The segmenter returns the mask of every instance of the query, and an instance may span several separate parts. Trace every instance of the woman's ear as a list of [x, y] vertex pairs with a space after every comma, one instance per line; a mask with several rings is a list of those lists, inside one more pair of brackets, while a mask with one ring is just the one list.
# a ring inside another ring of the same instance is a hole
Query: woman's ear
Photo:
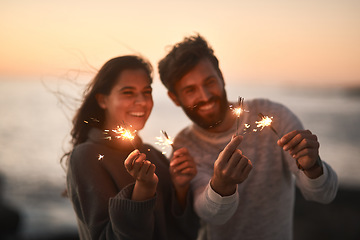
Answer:
[[167, 91], [168, 95], [174, 103], [178, 106], [180, 106], [180, 104], [178, 100], [176, 95], [172, 92], [168, 91], [168, 93]]
[[96, 94], [95, 97], [97, 101], [99, 106], [103, 109], [106, 109], [106, 96], [103, 94]]

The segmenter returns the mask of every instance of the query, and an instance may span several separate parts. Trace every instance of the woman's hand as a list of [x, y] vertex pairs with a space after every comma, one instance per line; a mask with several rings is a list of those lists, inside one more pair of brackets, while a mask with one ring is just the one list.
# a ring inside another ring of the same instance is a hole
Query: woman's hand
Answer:
[[174, 151], [173, 155], [170, 161], [170, 167], [169, 169], [172, 179], [175, 188], [185, 188], [189, 186], [190, 182], [195, 176], [197, 173], [196, 165], [192, 157], [186, 148], [181, 148], [175, 151]]
[[171, 160], [170, 161], [170, 165], [169, 169], [172, 180], [174, 186], [176, 191], [176, 195], [179, 203], [182, 207], [184, 209], [186, 205], [187, 194], [190, 187], [190, 181], [194, 178], [197, 173], [196, 165], [192, 157], [186, 148], [180, 148], [174, 152]]
[[152, 163], [146, 159], [146, 155], [144, 153], [140, 153], [137, 149], [130, 153], [124, 162], [125, 167], [129, 174], [136, 180], [132, 196], [132, 200], [138, 201], [142, 201], [151, 198], [155, 195], [156, 189], [158, 182], [158, 178], [155, 172], [156, 166]]

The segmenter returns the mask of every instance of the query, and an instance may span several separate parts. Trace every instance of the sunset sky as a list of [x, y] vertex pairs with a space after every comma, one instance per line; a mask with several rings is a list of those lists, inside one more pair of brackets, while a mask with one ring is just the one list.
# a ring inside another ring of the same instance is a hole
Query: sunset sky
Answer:
[[181, 0], [176, 1], [166, 0], [104, 0], [100, 1], [86, 0], [63, 1], [33, 0], [0, 0], [0, 76], [12, 77], [18, 75], [25, 76], [61, 74], [69, 69], [85, 69], [85, 60], [97, 69], [110, 58], [123, 54], [140, 53], [151, 61], [155, 70], [155, 78], [158, 78], [157, 63], [167, 52], [166, 46], [171, 45], [194, 33], [198, 32], [207, 39], [218, 57], [225, 77], [227, 81], [244, 81], [256, 83], [274, 83], [326, 85], [336, 86], [347, 85], [360, 85], [360, 0], [255, 0], [251, 1], [239, 0], [216, 1], [212, 0]]

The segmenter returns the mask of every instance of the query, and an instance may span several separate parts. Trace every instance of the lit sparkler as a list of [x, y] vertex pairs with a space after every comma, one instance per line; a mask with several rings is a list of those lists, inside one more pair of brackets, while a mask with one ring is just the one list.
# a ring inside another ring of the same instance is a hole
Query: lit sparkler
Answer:
[[[261, 121], [256, 121], [257, 127], [261, 127], [260, 131], [265, 127], [270, 127], [273, 132], [277, 135], [278, 139], [280, 139], [280, 137], [276, 130], [271, 126], [272, 121], [273, 117], [264, 116], [262, 113], [257, 114], [262, 118]], [[302, 166], [300, 164], [297, 159], [296, 160], [295, 158], [298, 169], [303, 170], [304, 170]]]
[[[133, 141], [136, 135], [136, 130], [132, 130], [129, 128], [121, 126], [117, 126], [116, 128], [111, 130], [112, 134], [111, 132], [110, 136], [107, 136], [106, 139], [111, 140], [112, 138], [111, 134], [115, 136], [112, 136], [116, 139], [127, 140], [129, 140], [134, 148], [135, 150], [136, 148], [133, 142]], [[105, 130], [105, 133], [109, 134], [110, 132], [110, 130]], [[132, 127], [131, 124], [130, 127]]]
[[270, 127], [272, 131], [276, 134], [279, 139], [280, 139], [279, 135], [275, 129], [271, 126], [273, 117], [265, 116], [261, 113], [260, 113], [257, 115], [261, 117], [261, 120], [260, 121], [256, 121], [257, 127], [260, 127], [261, 128], [260, 131], [263, 130], [264, 127]]
[[244, 98], [240, 97], [238, 97], [238, 107], [233, 109], [233, 113], [237, 116], [236, 129], [236, 135], [238, 135], [239, 124], [240, 120], [241, 113], [244, 111], [243, 108], [243, 104]]
[[168, 135], [166, 131], [162, 130], [161, 129], [161, 134], [162, 132], [163, 136], [156, 137], [157, 141], [158, 140], [155, 144], [161, 146], [162, 150], [163, 150], [162, 153], [166, 155], [165, 148], [171, 146], [173, 150], [174, 148], [173, 141], [169, 135]]

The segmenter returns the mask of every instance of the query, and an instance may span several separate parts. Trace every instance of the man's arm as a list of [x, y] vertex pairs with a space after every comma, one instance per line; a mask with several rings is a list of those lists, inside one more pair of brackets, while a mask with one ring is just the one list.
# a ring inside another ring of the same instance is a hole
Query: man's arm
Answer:
[[[235, 212], [237, 208], [239, 199], [237, 191], [237, 185], [245, 180], [252, 168], [251, 162], [245, 157], [237, 147], [241, 142], [242, 138], [236, 135], [230, 142], [219, 155], [219, 156], [214, 165], [214, 173], [208, 185], [199, 189], [195, 189], [194, 193], [195, 195], [195, 201], [194, 206], [196, 211], [200, 218], [209, 223], [216, 224], [224, 224]], [[198, 175], [208, 176], [207, 173], [204, 173], [199, 169]]]
[[319, 154], [319, 144], [317, 136], [313, 134], [308, 130], [295, 130], [285, 135], [278, 141], [278, 145], [282, 147], [286, 152], [287, 150], [297, 163], [301, 172], [297, 174], [297, 184], [301, 191], [305, 199], [315, 201], [322, 203], [329, 203], [335, 198], [338, 187], [338, 182], [336, 173], [332, 170], [330, 166], [321, 161]]

